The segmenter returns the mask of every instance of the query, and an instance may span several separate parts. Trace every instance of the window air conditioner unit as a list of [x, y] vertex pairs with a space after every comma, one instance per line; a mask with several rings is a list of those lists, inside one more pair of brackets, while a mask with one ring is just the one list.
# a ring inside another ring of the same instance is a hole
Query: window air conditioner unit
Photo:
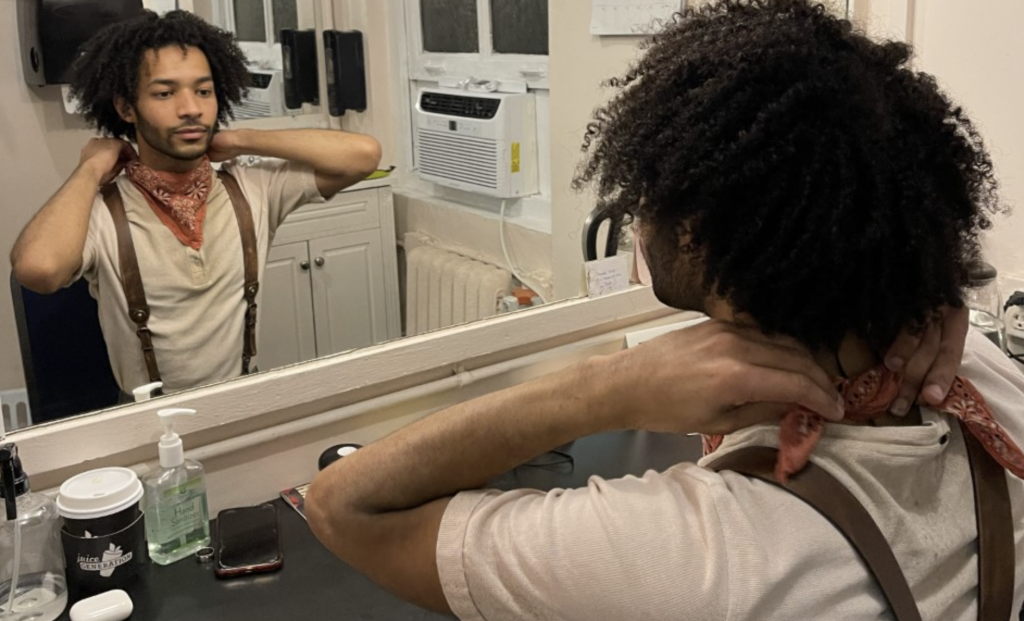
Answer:
[[520, 197], [538, 193], [538, 182], [535, 107], [534, 95], [438, 89], [420, 89], [416, 107], [416, 159], [419, 175], [424, 179], [453, 188], [501, 198]]
[[233, 106], [233, 111], [236, 119], [246, 119], [285, 116], [284, 91], [282, 71], [276, 70], [250, 69], [251, 83], [247, 93], [240, 104]]

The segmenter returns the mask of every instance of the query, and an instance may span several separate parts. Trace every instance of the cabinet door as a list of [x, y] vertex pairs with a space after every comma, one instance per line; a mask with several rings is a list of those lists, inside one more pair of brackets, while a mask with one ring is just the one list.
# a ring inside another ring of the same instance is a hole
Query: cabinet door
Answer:
[[271, 247], [269, 252], [262, 283], [262, 304], [258, 311], [258, 340], [257, 359], [259, 368], [265, 370], [315, 358], [317, 354], [314, 324], [309, 256], [307, 242], [299, 242]]
[[310, 254], [313, 264], [313, 305], [316, 324], [317, 354], [325, 355], [367, 346], [388, 340], [388, 333], [381, 240], [379, 230], [369, 230], [316, 239], [309, 241]]

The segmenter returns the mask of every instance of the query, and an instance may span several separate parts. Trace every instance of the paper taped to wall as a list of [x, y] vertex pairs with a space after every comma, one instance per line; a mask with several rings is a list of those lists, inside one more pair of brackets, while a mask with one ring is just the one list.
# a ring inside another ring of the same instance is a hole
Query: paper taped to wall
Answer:
[[592, 0], [592, 14], [590, 28], [590, 34], [603, 36], [616, 35], [624, 35], [639, 36], [652, 34], [658, 29], [660, 24], [685, 7], [685, 0]]

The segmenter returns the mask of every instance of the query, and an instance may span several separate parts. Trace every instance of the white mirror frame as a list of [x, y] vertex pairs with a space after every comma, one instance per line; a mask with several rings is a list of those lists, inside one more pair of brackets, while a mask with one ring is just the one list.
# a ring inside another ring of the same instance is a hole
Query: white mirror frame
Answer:
[[306, 430], [324, 422], [317, 416], [382, 396], [455, 376], [457, 385], [477, 370], [632, 325], [661, 319], [679, 313], [660, 304], [648, 287], [637, 286], [629, 290], [600, 298], [571, 300], [524, 312], [426, 334], [275, 370], [100, 413], [39, 425], [9, 434], [8, 440], [17, 443], [37, 490], [54, 487], [73, 474], [98, 466], [130, 466], [154, 459], [161, 430], [155, 415], [157, 409], [172, 407], [195, 408], [199, 414], [181, 421], [177, 430], [196, 459], [264, 441], [267, 433]]

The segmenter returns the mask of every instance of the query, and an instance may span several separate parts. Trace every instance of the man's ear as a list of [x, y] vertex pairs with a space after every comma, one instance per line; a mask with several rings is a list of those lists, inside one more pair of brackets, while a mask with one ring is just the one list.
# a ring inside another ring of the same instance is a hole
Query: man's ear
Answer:
[[124, 97], [119, 96], [115, 96], [114, 105], [119, 116], [126, 122], [134, 124], [136, 119], [134, 108], [131, 105]]

